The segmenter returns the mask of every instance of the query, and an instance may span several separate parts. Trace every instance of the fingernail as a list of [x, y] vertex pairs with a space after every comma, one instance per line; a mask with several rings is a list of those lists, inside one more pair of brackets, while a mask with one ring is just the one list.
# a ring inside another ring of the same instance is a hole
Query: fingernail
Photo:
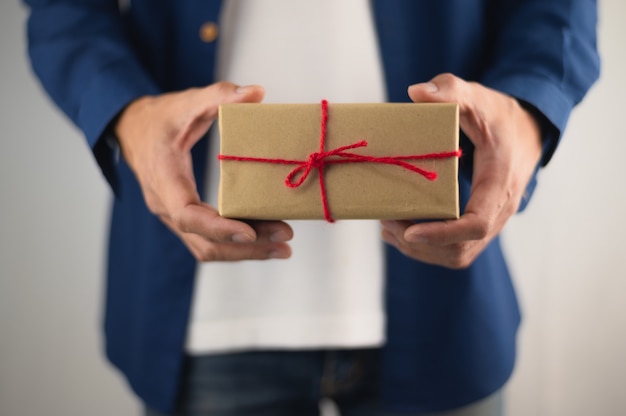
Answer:
[[423, 83], [422, 86], [423, 89], [428, 92], [433, 93], [438, 91], [438, 89], [437, 85], [431, 82], [426, 82], [428, 83]]
[[288, 250], [277, 249], [272, 251], [269, 254], [269, 258], [276, 259], [284, 259], [288, 258], [290, 254]]
[[283, 230], [279, 230], [281, 231], [274, 232], [270, 237], [270, 241], [275, 242], [285, 242], [289, 240], [290, 238], [289, 234]]
[[408, 234], [405, 236], [405, 240], [410, 243], [423, 243], [421, 244], [428, 243], [428, 242], [427, 238], [419, 234], [413, 233], [412, 234]]
[[421, 90], [426, 92], [433, 93], [439, 91], [439, 87], [431, 82], [422, 82], [424, 83], [411, 85], [409, 88], [409, 93], [413, 90]]
[[232, 236], [232, 241], [236, 243], [249, 243], [254, 241], [254, 237], [251, 235], [243, 233], [237, 233]]
[[253, 85], [248, 85], [246, 86], [238, 86], [235, 91], [236, 94], [245, 94], [257, 87]]

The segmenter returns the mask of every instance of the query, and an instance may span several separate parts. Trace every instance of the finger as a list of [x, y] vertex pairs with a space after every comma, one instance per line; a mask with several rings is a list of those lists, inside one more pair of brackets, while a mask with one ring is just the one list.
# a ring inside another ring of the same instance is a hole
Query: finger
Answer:
[[[503, 96], [476, 83], [469, 82], [446, 72], [435, 77], [428, 82], [411, 85], [408, 89], [409, 96], [414, 102], [437, 103], [447, 103], [451, 102], [459, 104], [459, 119], [460, 127], [477, 148], [484, 143], [490, 143], [491, 136], [487, 130], [489, 125], [485, 117], [496, 112], [491, 110], [496, 106], [502, 106], [508, 103], [497, 99]], [[474, 105], [480, 102], [480, 110]]]
[[410, 243], [423, 244], [427, 244], [439, 247], [461, 243], [467, 241], [479, 240], [486, 237], [486, 227], [477, 215], [473, 213], [467, 213], [457, 220], [449, 220], [415, 224], [407, 228], [401, 238]]
[[201, 90], [200, 98], [205, 104], [205, 116], [214, 119], [217, 117], [218, 108], [220, 104], [229, 103], [256, 103], [261, 102], [264, 96], [265, 92], [263, 87], [259, 85], [254, 85], [240, 86], [233, 83], [223, 81], [211, 85]]
[[463, 214], [458, 220], [450, 220], [420, 223], [412, 225], [406, 229], [404, 236], [406, 241], [432, 244], [442, 246], [462, 243], [466, 241], [485, 240], [485, 245], [492, 238], [501, 231], [507, 219], [515, 212], [519, 199], [515, 197], [512, 191], [507, 189], [508, 183], [501, 175], [488, 173], [496, 171], [496, 167], [490, 168], [475, 162], [475, 177], [470, 198]]
[[384, 230], [385, 230], [391, 233], [398, 239], [404, 239], [405, 230], [414, 224], [413, 222], [405, 220], [381, 220], [380, 222]]
[[209, 241], [214, 242], [250, 243], [257, 240], [257, 235], [254, 229], [249, 225], [244, 222], [221, 217], [215, 209], [207, 204], [202, 203], [188, 205], [177, 212], [171, 217], [175, 227], [183, 232], [196, 234]]
[[185, 123], [181, 128], [175, 140], [176, 143], [181, 150], [188, 151], [205, 135], [218, 115], [219, 105], [223, 103], [230, 103], [259, 102], [263, 99], [264, 93], [264, 87], [256, 85], [241, 86], [228, 82], [222, 81], [197, 90], [191, 90], [179, 94], [178, 98], [183, 101], [181, 105], [185, 106], [187, 113]]
[[384, 242], [393, 246], [399, 249], [400, 251], [400, 243], [395, 234], [390, 229], [384, 228], [381, 231], [381, 236]]
[[280, 221], [245, 221], [256, 231], [257, 237], [257, 241], [282, 242], [290, 241], [293, 237], [293, 230], [287, 223]]
[[257, 241], [252, 243], [217, 243], [209, 241], [198, 234], [188, 233], [183, 232], [175, 226], [171, 219], [161, 216], [160, 218], [185, 244], [197, 260], [205, 262], [210, 261], [233, 261], [251, 259], [285, 259], [291, 257], [291, 249], [288, 244], [281, 242], [261, 242]]
[[291, 249], [289, 245], [285, 243], [257, 243], [259, 242], [245, 244], [229, 243], [216, 243], [210, 242], [195, 234], [185, 234], [182, 239], [198, 261], [206, 262], [213, 261], [229, 261], [252, 260], [281, 259], [288, 259], [291, 255]]
[[438, 246], [433, 246], [426, 244], [413, 244], [409, 243], [401, 236], [399, 237], [395, 232], [388, 228], [383, 228], [381, 232], [382, 239], [388, 244], [394, 247], [400, 252], [406, 256], [425, 263], [451, 267], [448, 263], [452, 257], [448, 255], [448, 250], [443, 250]]
[[424, 83], [420, 83], [409, 86], [408, 91], [409, 97], [415, 102], [458, 102], [462, 112], [465, 108], [467, 101], [465, 97], [470, 86], [469, 83], [451, 74], [447, 73], [438, 75], [429, 81]]
[[479, 240], [482, 236], [480, 228], [476, 222], [473, 214], [469, 214], [457, 220], [436, 221], [420, 223], [416, 224], [409, 221], [382, 221], [383, 228], [393, 234], [398, 241], [410, 244], [426, 244], [438, 247], [455, 244], [471, 240]]
[[283, 259], [288, 259], [291, 255], [291, 249], [289, 245], [285, 243], [257, 243], [247, 244], [219, 243], [213, 245], [210, 251], [210, 257], [208, 261], [229, 261], [252, 260]]
[[457, 244], [441, 245], [417, 242], [408, 242], [403, 237], [399, 237], [391, 231], [387, 229], [382, 229], [382, 237], [385, 242], [393, 246], [406, 256], [425, 263], [441, 266], [453, 269], [459, 269], [468, 267], [475, 259], [483, 249], [485, 244], [483, 240], [473, 241], [465, 241]]
[[291, 257], [291, 249], [286, 243], [250, 243], [246, 244], [226, 243], [216, 243], [210, 242], [198, 235], [194, 234], [179, 234], [179, 236], [197, 260], [202, 262], [217, 261], [261, 260], [272, 259], [285, 259]]

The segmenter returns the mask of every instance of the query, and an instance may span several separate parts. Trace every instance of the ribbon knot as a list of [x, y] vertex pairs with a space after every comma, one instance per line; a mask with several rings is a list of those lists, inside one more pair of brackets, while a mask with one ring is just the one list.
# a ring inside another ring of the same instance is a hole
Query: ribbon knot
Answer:
[[317, 168], [322, 167], [324, 163], [324, 158], [327, 156], [327, 152], [321, 153], [323, 152], [313, 152], [309, 157], [309, 159], [308, 164], [312, 167]]
[[306, 180], [313, 169], [317, 169], [320, 175], [323, 175], [323, 171], [327, 164], [332, 164], [347, 163], [361, 161], [362, 158], [368, 157], [344, 151], [367, 146], [367, 141], [362, 141], [353, 144], [336, 148], [329, 151], [324, 151], [314, 152], [310, 154], [306, 162], [302, 162], [289, 173], [285, 179], [285, 184], [290, 188], [296, 188], [302, 185]]
[[420, 155], [375, 157], [348, 152], [349, 150], [368, 146], [365, 140], [348, 145], [339, 147], [328, 151], [324, 151], [326, 138], [328, 115], [328, 102], [324, 99], [321, 103], [322, 114], [320, 130], [320, 151], [310, 153], [306, 161], [298, 160], [277, 159], [221, 155], [217, 156], [219, 160], [226, 160], [260, 162], [279, 164], [297, 165], [285, 178], [285, 185], [290, 188], [296, 188], [302, 185], [307, 179], [312, 170], [316, 169], [318, 173], [323, 210], [325, 219], [329, 222], [334, 222], [330, 212], [326, 191], [324, 177], [324, 171], [327, 165], [350, 163], [379, 163], [399, 166], [405, 169], [419, 174], [431, 182], [437, 178], [436, 172], [428, 171], [406, 162], [405, 160], [443, 159], [453, 157], [460, 157], [462, 153], [460, 149], [450, 152], [433, 153]]

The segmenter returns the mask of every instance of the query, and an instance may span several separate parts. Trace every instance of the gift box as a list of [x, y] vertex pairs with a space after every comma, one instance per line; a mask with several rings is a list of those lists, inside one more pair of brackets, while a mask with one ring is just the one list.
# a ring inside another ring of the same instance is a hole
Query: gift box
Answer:
[[219, 109], [220, 149], [220, 181], [218, 204], [220, 215], [233, 218], [271, 220], [304, 219], [440, 219], [458, 218], [459, 211], [457, 175], [460, 152], [459, 147], [458, 106], [452, 103], [420, 104], [412, 103], [366, 104], [328, 104], [324, 101], [320, 104], [222, 104]]

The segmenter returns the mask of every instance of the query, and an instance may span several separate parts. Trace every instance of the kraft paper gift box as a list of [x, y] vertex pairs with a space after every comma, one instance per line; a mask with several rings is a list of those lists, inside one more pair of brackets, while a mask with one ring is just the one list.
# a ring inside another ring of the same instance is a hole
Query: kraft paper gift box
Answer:
[[[224, 104], [219, 107], [220, 151], [220, 181], [218, 207], [222, 217], [268, 220], [306, 219], [449, 219], [459, 217], [458, 186], [457, 178], [459, 153], [458, 105], [454, 104], [417, 104], [413, 103], [367, 104]], [[355, 148], [343, 148], [357, 144]]]

